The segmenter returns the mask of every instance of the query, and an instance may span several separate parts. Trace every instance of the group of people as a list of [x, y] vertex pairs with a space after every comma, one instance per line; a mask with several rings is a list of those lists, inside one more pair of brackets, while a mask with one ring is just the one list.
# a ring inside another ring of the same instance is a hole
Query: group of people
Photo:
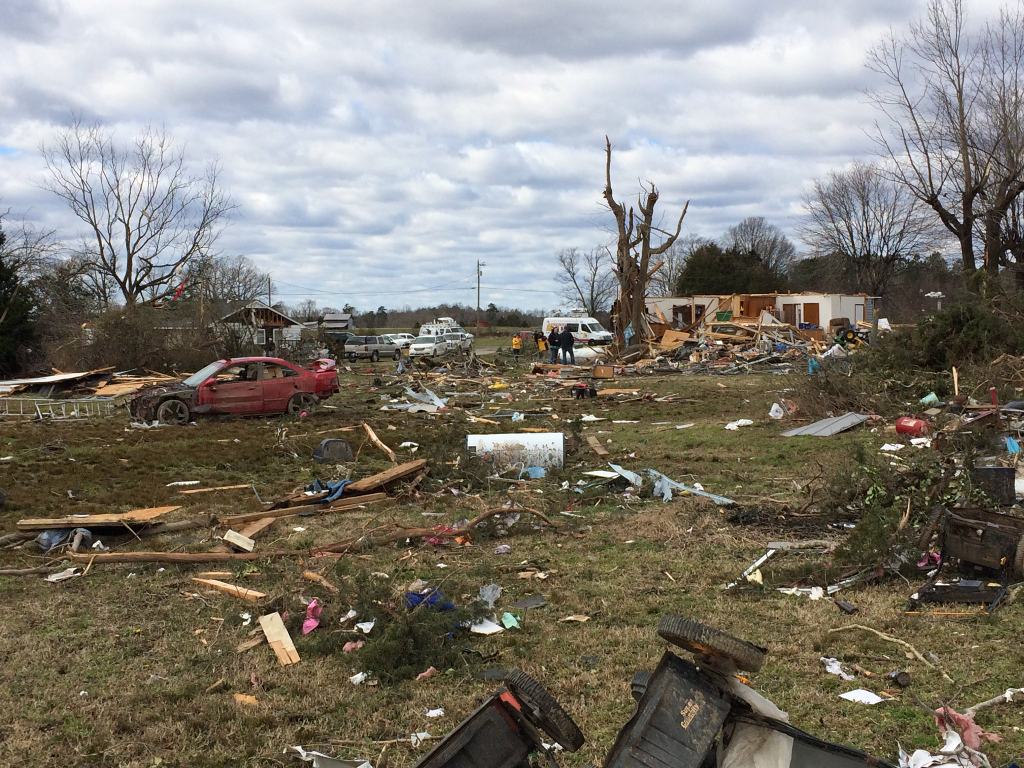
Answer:
[[[575, 365], [575, 354], [574, 350], [575, 338], [566, 326], [552, 327], [550, 334], [546, 338], [541, 331], [535, 332], [534, 338], [538, 351], [543, 352], [546, 348], [550, 348], [550, 364], [557, 363], [559, 350], [561, 350], [563, 364], [570, 364]], [[522, 339], [520, 334], [513, 335], [512, 346], [514, 356], [518, 358], [522, 348]]]

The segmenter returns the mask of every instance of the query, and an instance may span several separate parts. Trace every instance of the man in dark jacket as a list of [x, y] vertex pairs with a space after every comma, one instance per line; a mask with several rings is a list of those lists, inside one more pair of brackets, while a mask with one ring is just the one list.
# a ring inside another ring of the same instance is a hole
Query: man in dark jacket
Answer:
[[574, 343], [574, 337], [567, 325], [559, 335], [559, 343], [562, 353], [562, 364], [568, 364], [571, 358], [571, 364], [575, 366]]
[[553, 326], [548, 337], [548, 343], [551, 351], [550, 358], [550, 364], [556, 364], [558, 355], [559, 343], [559, 333], [557, 328]]

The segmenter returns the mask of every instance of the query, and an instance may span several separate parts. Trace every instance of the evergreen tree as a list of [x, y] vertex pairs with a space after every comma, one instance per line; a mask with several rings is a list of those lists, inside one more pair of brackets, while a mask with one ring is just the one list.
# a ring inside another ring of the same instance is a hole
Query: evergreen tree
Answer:
[[0, 376], [8, 377], [16, 373], [19, 353], [28, 350], [34, 339], [34, 332], [32, 318], [34, 307], [31, 291], [28, 286], [20, 282], [17, 272], [7, 255], [5, 246], [6, 240], [4, 233], [0, 230]]

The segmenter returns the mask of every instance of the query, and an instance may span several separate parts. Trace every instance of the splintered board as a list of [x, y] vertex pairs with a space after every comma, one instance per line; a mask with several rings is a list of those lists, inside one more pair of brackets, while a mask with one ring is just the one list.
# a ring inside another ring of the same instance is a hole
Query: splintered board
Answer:
[[58, 518], [25, 519], [17, 521], [17, 529], [22, 530], [42, 530], [79, 527], [86, 528], [109, 527], [137, 524], [147, 524], [162, 516], [179, 509], [178, 505], [152, 508], [141, 509], [118, 514], [79, 515]]
[[264, 615], [259, 618], [259, 622], [266, 637], [268, 643], [274, 651], [281, 666], [285, 666], [296, 663], [300, 660], [291, 638], [279, 613], [275, 613]]

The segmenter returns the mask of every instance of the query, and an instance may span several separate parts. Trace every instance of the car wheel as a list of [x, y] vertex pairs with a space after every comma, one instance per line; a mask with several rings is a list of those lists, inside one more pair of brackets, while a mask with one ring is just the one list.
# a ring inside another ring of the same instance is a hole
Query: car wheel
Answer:
[[348, 360], [352, 362], [354, 362], [357, 360], [357, 356], [355, 352], [349, 352], [347, 355]]
[[370, 358], [371, 362], [377, 362], [379, 359], [379, 351], [375, 350], [371, 352]]
[[319, 401], [311, 394], [299, 392], [292, 396], [287, 405], [287, 412], [291, 415], [299, 415], [304, 411], [308, 413], [315, 412]]
[[396, 361], [400, 360], [402, 356], [402, 353], [400, 349], [396, 350], [393, 355], [393, 359]]
[[189, 419], [189, 409], [184, 401], [177, 399], [169, 399], [160, 404], [156, 413], [157, 421], [162, 424], [175, 425], [183, 425], [188, 423]]

